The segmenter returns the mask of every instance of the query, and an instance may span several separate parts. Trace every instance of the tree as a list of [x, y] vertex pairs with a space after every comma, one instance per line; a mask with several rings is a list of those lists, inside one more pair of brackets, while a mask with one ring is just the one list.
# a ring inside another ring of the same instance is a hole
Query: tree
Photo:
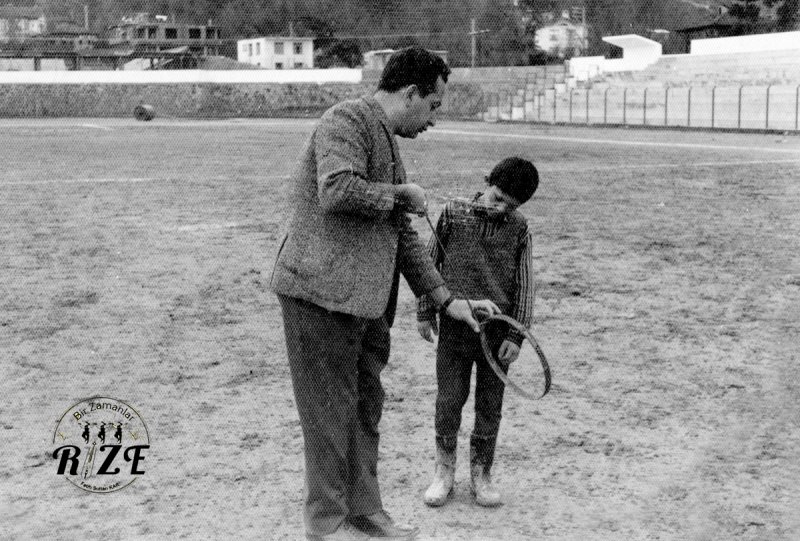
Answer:
[[800, 0], [784, 0], [777, 10], [777, 15], [778, 19], [777, 24], [778, 28], [782, 30], [792, 30], [800, 28]]

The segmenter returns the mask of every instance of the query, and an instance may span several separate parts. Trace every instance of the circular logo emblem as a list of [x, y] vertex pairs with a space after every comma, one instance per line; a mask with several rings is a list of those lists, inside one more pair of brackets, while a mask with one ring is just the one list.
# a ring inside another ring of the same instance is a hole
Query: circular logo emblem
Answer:
[[87, 491], [105, 493], [117, 491], [128, 486], [145, 473], [149, 444], [149, 436], [143, 419], [131, 406], [119, 400], [106, 397], [94, 397], [78, 403], [65, 412], [57, 424], [53, 438], [54, 451], [52, 455], [56, 462], [58, 475], [66, 477], [72, 484]]

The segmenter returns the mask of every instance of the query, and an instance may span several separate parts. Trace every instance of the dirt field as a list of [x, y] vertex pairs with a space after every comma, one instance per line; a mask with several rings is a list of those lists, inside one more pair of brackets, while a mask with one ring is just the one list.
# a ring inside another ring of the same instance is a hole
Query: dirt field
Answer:
[[[385, 506], [397, 519], [421, 526], [421, 540], [800, 540], [800, 371], [797, 345], [800, 341], [800, 137], [665, 131], [580, 129], [442, 122], [419, 140], [401, 142], [409, 177], [428, 188], [435, 215], [447, 197], [472, 195], [496, 160], [515, 154], [533, 158], [543, 177], [536, 199], [523, 208], [535, 232], [538, 291], [533, 331], [552, 363], [554, 391], [538, 403], [507, 394], [494, 474], [506, 503], [493, 511], [474, 506], [468, 493], [467, 444], [473, 416], [464, 416], [455, 499], [442, 509], [427, 509], [420, 500], [433, 469], [434, 350], [416, 335], [413, 298], [404, 284], [393, 339], [393, 354], [383, 380], [387, 390], [380, 469]], [[288, 177], [310, 121], [136, 122], [124, 120], [0, 120], [0, 539], [181, 539], [302, 540], [303, 444], [291, 390], [278, 304], [267, 288], [278, 232], [287, 215]], [[151, 443], [144, 475], [129, 488], [110, 494], [85, 493], [57, 475], [52, 442], [57, 419], [74, 403], [99, 394], [132, 404], [146, 421]], [[532, 385], [533, 358], [518, 361], [511, 376]], [[427, 238], [425, 222], [417, 219], [418, 230]]]

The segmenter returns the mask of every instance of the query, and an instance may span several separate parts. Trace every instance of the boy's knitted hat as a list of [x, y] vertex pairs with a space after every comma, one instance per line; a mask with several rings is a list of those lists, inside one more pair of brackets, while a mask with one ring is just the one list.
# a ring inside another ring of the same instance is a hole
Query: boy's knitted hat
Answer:
[[510, 157], [499, 162], [492, 170], [487, 180], [489, 185], [497, 186], [501, 190], [521, 203], [528, 201], [533, 195], [537, 188], [539, 179], [537, 170], [533, 164], [529, 161], [518, 157]]

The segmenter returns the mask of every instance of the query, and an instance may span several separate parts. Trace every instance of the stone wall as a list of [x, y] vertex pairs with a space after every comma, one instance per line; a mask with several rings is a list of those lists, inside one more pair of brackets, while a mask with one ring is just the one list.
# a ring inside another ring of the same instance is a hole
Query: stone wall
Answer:
[[281, 84], [269, 85], [247, 84], [219, 84], [129, 85], [88, 84], [84, 85], [0, 85], [0, 117], [129, 117], [137, 105], [148, 104], [153, 106], [157, 117], [204, 118], [235, 117], [293, 117], [316, 116], [338, 101], [355, 97], [368, 92], [368, 87], [358, 84]]
[[[130, 117], [138, 104], [153, 105], [156, 117], [198, 118], [251, 117], [315, 117], [337, 102], [372, 93], [375, 87], [373, 81], [359, 84], [338, 83], [334, 84], [135, 84], [0, 84], [0, 117]], [[482, 86], [455, 82], [448, 87], [442, 116], [453, 118], [475, 118], [485, 111]]]

